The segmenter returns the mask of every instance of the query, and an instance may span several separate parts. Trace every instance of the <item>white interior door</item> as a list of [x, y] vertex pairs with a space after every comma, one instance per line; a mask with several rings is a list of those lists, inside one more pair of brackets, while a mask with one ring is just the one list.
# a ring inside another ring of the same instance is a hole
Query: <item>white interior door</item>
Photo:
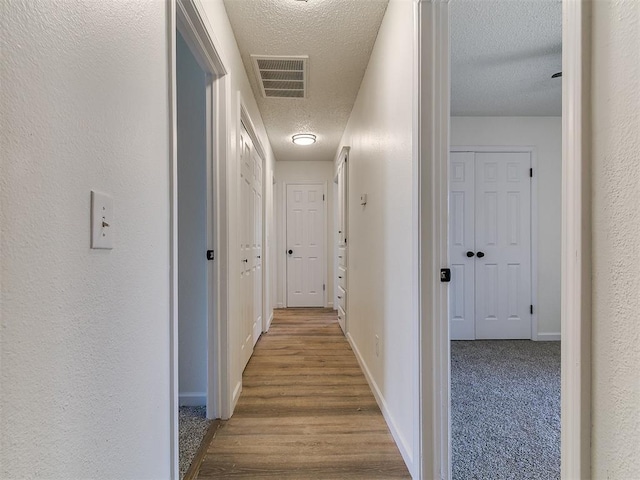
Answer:
[[325, 230], [325, 216], [324, 185], [291, 185], [287, 186], [287, 216], [286, 220], [287, 268], [287, 307], [324, 307], [325, 269], [325, 261], [324, 242], [326, 237]]
[[471, 152], [452, 152], [450, 158], [450, 199], [449, 228], [451, 275], [452, 279], [449, 292], [450, 304], [450, 338], [457, 340], [475, 340], [475, 217], [474, 213], [475, 197], [475, 183], [474, 172], [475, 154]]
[[531, 339], [531, 277], [530, 162], [529, 152], [505, 153], [476, 153], [476, 297], [476, 339]]
[[450, 245], [452, 272], [450, 295], [450, 334], [452, 340], [475, 339], [531, 339], [531, 183], [529, 173], [531, 161], [529, 152], [452, 152], [451, 157], [450, 182]]
[[253, 175], [252, 142], [247, 132], [242, 128], [241, 135], [240, 204], [241, 219], [240, 224], [240, 269], [241, 313], [240, 323], [241, 343], [241, 355], [244, 367], [250, 359], [253, 349], [253, 326], [254, 316], [253, 312], [254, 302], [253, 294], [254, 288], [254, 245], [255, 241], [254, 234], [254, 217], [255, 203], [253, 183]]
[[254, 201], [253, 236], [253, 256], [252, 254], [253, 267], [252, 271], [253, 277], [253, 305], [252, 342], [254, 346], [262, 332], [263, 293], [262, 288], [262, 219], [263, 204], [262, 185], [262, 160], [258, 154], [253, 150], [252, 154], [253, 162], [253, 197]]

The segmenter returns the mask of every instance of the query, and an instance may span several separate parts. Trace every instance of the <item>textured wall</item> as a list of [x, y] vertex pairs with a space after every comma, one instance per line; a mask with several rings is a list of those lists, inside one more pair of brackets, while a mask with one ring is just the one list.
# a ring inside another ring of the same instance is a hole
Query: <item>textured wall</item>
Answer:
[[[412, 123], [413, 113], [413, 6], [410, 0], [392, 0], [389, 4], [378, 35], [366, 73], [341, 143], [351, 147], [349, 159], [349, 269], [348, 330], [384, 400], [388, 416], [410, 469], [414, 468], [413, 428], [415, 423], [413, 378], [416, 361], [416, 343], [413, 334], [417, 313], [414, 309], [413, 285], [416, 280], [413, 276], [412, 236], [416, 233], [412, 215], [413, 187]], [[368, 202], [365, 208], [360, 206], [360, 196], [363, 192], [368, 194]], [[375, 352], [375, 335], [380, 337], [379, 356]]]
[[326, 261], [327, 281], [325, 305], [333, 305], [334, 255], [334, 244], [335, 244], [333, 183], [334, 167], [332, 162], [318, 162], [280, 161], [275, 163], [276, 191], [276, 201], [275, 206], [277, 249], [277, 304], [278, 308], [286, 307], [286, 257], [284, 253], [286, 249], [286, 189], [285, 182], [312, 183], [325, 182], [327, 190], [327, 215], [326, 222], [327, 228], [325, 241], [327, 256]]
[[538, 332], [543, 340], [560, 335], [560, 277], [561, 229], [562, 130], [560, 117], [451, 117], [451, 146], [536, 146], [537, 160], [536, 172], [538, 191], [538, 280], [537, 284], [538, 300], [535, 306], [538, 316]]
[[207, 334], [208, 326], [207, 271], [208, 265], [203, 254], [207, 248], [206, 217], [207, 192], [206, 159], [206, 82], [205, 75], [182, 37], [178, 33], [176, 44], [177, 137], [178, 207], [178, 323], [179, 387], [180, 405], [205, 405], [207, 386]]
[[592, 457], [593, 478], [630, 479], [640, 478], [640, 321], [640, 70], [637, 58], [640, 51], [640, 2], [633, 0], [599, 0], [593, 2], [592, 112], [593, 212], [593, 365]]
[[[0, 193], [1, 283], [0, 332], [0, 478], [121, 479], [167, 478], [170, 474], [169, 299], [169, 203], [167, 18], [165, 2], [146, 0], [118, 2], [31, 0], [3, 1], [0, 17], [2, 50], [0, 69], [0, 142], [1, 160]], [[90, 189], [103, 191], [114, 196], [116, 241], [114, 250], [90, 250]]]

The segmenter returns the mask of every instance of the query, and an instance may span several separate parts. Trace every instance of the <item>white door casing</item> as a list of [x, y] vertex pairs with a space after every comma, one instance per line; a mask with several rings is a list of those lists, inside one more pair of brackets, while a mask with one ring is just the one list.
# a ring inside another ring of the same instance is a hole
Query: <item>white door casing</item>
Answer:
[[458, 340], [485, 339], [532, 339], [530, 306], [532, 302], [531, 265], [531, 182], [529, 174], [531, 163], [531, 152], [485, 152], [451, 152], [450, 170], [450, 219], [449, 224], [452, 280], [450, 294], [450, 319], [451, 339]]
[[325, 231], [325, 187], [321, 184], [288, 184], [286, 192], [286, 213], [287, 301], [287, 307], [324, 307], [325, 288], [325, 253], [324, 244], [326, 236]]

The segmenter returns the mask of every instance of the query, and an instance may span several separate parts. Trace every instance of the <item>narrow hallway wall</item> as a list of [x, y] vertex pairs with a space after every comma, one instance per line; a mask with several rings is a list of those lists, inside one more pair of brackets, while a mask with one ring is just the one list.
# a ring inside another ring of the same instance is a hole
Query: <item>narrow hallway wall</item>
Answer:
[[[414, 4], [408, 0], [391, 0], [382, 23], [360, 90], [341, 143], [351, 147], [349, 159], [349, 236], [348, 284], [349, 292], [347, 318], [349, 337], [371, 382], [387, 421], [410, 471], [416, 476], [417, 448], [414, 444], [415, 408], [414, 379], [417, 362], [417, 342], [413, 334], [417, 317], [414, 289], [417, 280], [414, 276], [413, 236], [418, 234], [413, 219], [414, 184], [413, 146]], [[360, 206], [360, 195], [367, 193], [367, 206]]]

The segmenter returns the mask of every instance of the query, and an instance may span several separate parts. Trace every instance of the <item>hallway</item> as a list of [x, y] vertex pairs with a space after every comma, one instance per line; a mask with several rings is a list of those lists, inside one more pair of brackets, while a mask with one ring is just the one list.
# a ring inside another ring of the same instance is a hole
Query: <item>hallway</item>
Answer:
[[273, 323], [268, 333], [262, 336], [243, 375], [243, 391], [233, 417], [221, 426], [211, 444], [200, 468], [198, 478], [247, 478], [336, 479], [345, 478], [382, 479], [411, 478], [355, 357], [338, 324], [335, 311], [328, 309], [275, 309]]

